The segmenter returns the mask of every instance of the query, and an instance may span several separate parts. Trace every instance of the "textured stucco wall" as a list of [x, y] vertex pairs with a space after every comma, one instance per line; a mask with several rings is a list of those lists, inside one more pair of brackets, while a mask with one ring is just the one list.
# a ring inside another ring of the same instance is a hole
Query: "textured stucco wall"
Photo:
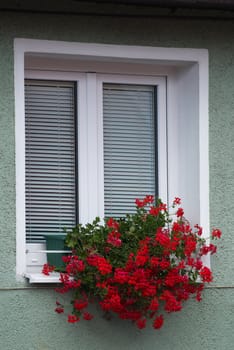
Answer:
[[[234, 98], [234, 23], [222, 21], [142, 19], [66, 16], [13, 14], [1, 13], [0, 18], [0, 260], [0, 349], [9, 350], [37, 350], [56, 349], [105, 350], [109, 349], [150, 350], [156, 349], [171, 350], [198, 350], [202, 349], [213, 350], [232, 350], [234, 341], [234, 271], [233, 267], [234, 243], [233, 227], [234, 223]], [[98, 316], [92, 323], [84, 322], [74, 327], [66, 323], [63, 318], [53, 312], [55, 294], [52, 289], [41, 288], [32, 290], [29, 286], [17, 283], [15, 279], [15, 184], [14, 129], [13, 41], [15, 37], [46, 39], [72, 41], [172, 47], [205, 48], [209, 49], [210, 65], [210, 193], [211, 226], [217, 226], [223, 229], [223, 239], [220, 245], [221, 249], [217, 257], [212, 258], [212, 265], [216, 281], [205, 291], [203, 303], [198, 304], [193, 301], [187, 303], [183, 312], [169, 316], [163, 329], [155, 333], [150, 327], [144, 332], [137, 331], [131, 324], [116, 320], [109, 322]]]

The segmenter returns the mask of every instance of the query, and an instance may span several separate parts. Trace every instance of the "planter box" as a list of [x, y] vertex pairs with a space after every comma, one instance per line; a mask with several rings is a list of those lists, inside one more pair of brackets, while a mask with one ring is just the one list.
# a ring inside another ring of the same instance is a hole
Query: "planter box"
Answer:
[[[66, 255], [67, 254], [65, 251], [69, 251], [69, 249], [65, 244], [65, 239], [66, 235], [43, 234], [44, 238], [45, 236], [46, 242], [46, 250], [51, 251], [53, 251], [52, 253], [48, 252], [47, 253], [47, 262], [52, 265], [56, 266], [57, 268], [64, 267], [65, 265], [62, 260], [62, 256]], [[59, 252], [54, 252], [55, 251], [57, 251]], [[61, 252], [61, 251], [63, 251], [65, 252]]]

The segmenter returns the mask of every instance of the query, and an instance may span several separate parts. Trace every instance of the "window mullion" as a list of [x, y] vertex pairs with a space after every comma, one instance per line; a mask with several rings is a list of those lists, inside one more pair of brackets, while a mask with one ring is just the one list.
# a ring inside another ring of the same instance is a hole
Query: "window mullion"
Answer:
[[87, 99], [87, 90], [86, 77], [81, 77], [78, 82], [78, 97], [77, 95], [78, 103], [77, 115], [78, 121], [77, 125], [78, 127], [78, 179], [79, 188], [78, 192], [79, 206], [79, 222], [85, 224], [89, 219], [89, 200], [88, 202], [89, 185], [87, 180], [88, 178], [88, 141], [88, 130], [87, 107], [88, 104]]
[[100, 132], [100, 113], [98, 113], [98, 96], [97, 77], [96, 73], [87, 73], [87, 128], [88, 132], [87, 139], [87, 181], [89, 190], [87, 194], [88, 206], [89, 210], [88, 211], [89, 221], [94, 219], [97, 216], [103, 216], [102, 203], [101, 195], [100, 194], [102, 186], [103, 181], [100, 175], [102, 166], [99, 162], [101, 157], [100, 154], [102, 154], [100, 145], [101, 141]]

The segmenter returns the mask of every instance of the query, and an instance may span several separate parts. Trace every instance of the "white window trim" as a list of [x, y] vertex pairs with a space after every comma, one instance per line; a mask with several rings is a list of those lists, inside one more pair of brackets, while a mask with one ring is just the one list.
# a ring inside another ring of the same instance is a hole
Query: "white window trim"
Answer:
[[[17, 277], [24, 276], [26, 267], [26, 254], [22, 254], [26, 250], [24, 227], [25, 229], [24, 207], [21, 203], [24, 203], [24, 172], [25, 156], [20, 147], [24, 142], [24, 94], [25, 60], [28, 56], [39, 58], [50, 58], [67, 57], [72, 58], [72, 62], [86, 59], [99, 62], [102, 66], [106, 66], [106, 73], [111, 73], [114, 66], [123, 65], [119, 70], [125, 74], [124, 65], [128, 65], [128, 73], [130, 63], [136, 66], [144, 67], [142, 74], [153, 76], [161, 74], [167, 78], [167, 129], [163, 130], [167, 133], [167, 145], [168, 155], [165, 159], [168, 176], [165, 175], [167, 185], [169, 202], [176, 196], [181, 196], [185, 201], [186, 212], [190, 214], [196, 213], [195, 218], [203, 227], [207, 236], [209, 231], [209, 172], [208, 149], [208, 50], [198, 49], [159, 48], [146, 47], [74, 43], [41, 40], [21, 39], [15, 39], [14, 45], [15, 57], [15, 117], [16, 139], [16, 271]], [[194, 125], [196, 130], [194, 138], [196, 145], [190, 145], [186, 150], [185, 141], [181, 140], [180, 131], [186, 139], [186, 124], [190, 122], [186, 116], [194, 102], [194, 116], [192, 120], [195, 124], [190, 127], [190, 132], [187, 136], [189, 141]], [[191, 172], [186, 176], [185, 161], [187, 156], [188, 167], [192, 166], [193, 158], [197, 160], [195, 165], [196, 173]], [[102, 133], [100, 124], [94, 126], [95, 135]], [[83, 159], [79, 159], [79, 162], [87, 162], [87, 151], [82, 154]], [[84, 203], [94, 199], [92, 198], [80, 198]], [[194, 155], [190, 161], [190, 151], [196, 148]], [[94, 112], [91, 106], [88, 115], [92, 118]], [[88, 189], [91, 181], [84, 181]], [[100, 160], [104, 155], [99, 154], [96, 161]], [[92, 87], [92, 72], [89, 83]], [[190, 203], [194, 195], [194, 206]], [[71, 75], [74, 81], [74, 71]], [[88, 173], [83, 178], [88, 179]], [[184, 184], [180, 183], [181, 176]], [[47, 71], [47, 78], [51, 74]], [[180, 157], [183, 163], [179, 164]], [[193, 180], [196, 184], [193, 188]]]

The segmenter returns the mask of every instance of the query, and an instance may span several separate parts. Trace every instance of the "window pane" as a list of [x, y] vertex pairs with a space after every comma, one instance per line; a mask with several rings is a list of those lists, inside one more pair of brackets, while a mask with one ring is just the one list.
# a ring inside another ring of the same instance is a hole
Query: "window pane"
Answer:
[[118, 217], [123, 216], [126, 212], [130, 213], [135, 210], [135, 198], [143, 196], [147, 194], [156, 194], [157, 190], [156, 181], [156, 144], [155, 137], [156, 133], [155, 102], [155, 87], [151, 86], [108, 84], [104, 84], [103, 98], [104, 138], [104, 183], [105, 217], [111, 216]]
[[75, 85], [71, 83], [52, 82], [26, 81], [25, 86], [25, 120], [26, 138], [25, 142], [26, 146], [26, 233], [28, 242], [33, 241], [40, 240], [42, 234], [49, 233], [62, 233], [64, 226], [68, 228], [72, 226], [76, 223], [76, 144], [75, 108], [74, 98], [75, 92]]

